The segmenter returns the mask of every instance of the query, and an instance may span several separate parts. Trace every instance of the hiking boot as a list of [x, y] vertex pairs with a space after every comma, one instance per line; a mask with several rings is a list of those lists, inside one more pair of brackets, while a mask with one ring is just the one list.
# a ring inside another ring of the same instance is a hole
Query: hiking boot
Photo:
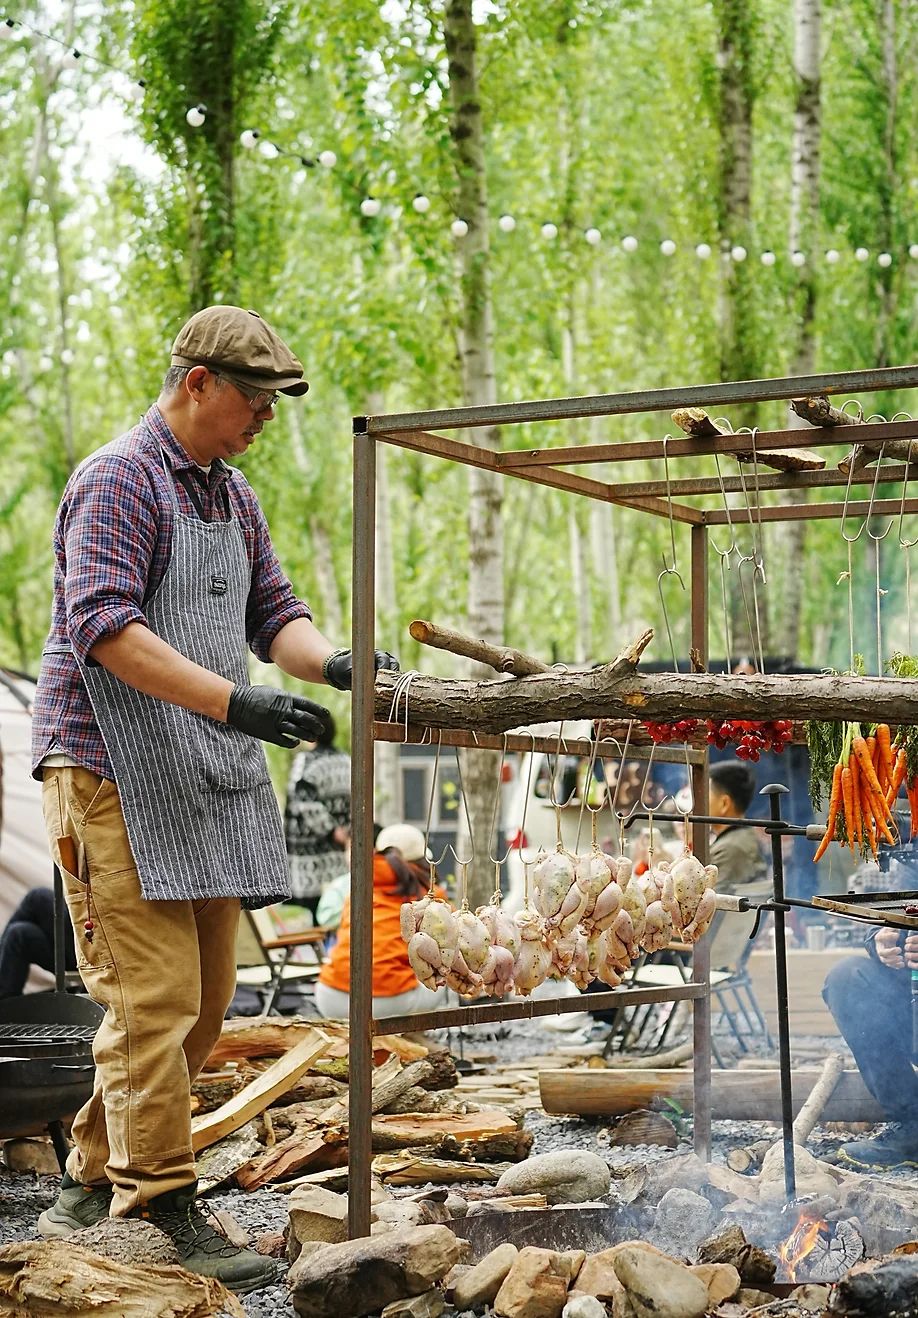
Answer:
[[172, 1239], [178, 1250], [182, 1266], [192, 1272], [217, 1279], [234, 1292], [245, 1293], [273, 1284], [279, 1277], [277, 1266], [273, 1261], [249, 1249], [241, 1249], [233, 1245], [209, 1224], [196, 1199], [197, 1181], [188, 1186], [160, 1195], [128, 1214], [149, 1221]]
[[918, 1123], [888, 1125], [881, 1133], [875, 1136], [845, 1143], [839, 1149], [837, 1155], [839, 1161], [847, 1162], [866, 1169], [892, 1169], [905, 1166], [918, 1167]]
[[89, 1227], [108, 1217], [113, 1193], [111, 1185], [83, 1185], [64, 1172], [62, 1179], [61, 1188], [57, 1201], [38, 1218], [37, 1230], [44, 1238], [65, 1237], [78, 1230]]

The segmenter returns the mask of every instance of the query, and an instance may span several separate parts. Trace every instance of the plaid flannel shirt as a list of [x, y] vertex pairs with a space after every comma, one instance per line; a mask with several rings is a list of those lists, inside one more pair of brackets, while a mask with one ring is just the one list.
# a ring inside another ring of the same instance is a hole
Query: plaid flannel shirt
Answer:
[[170, 559], [175, 505], [183, 515], [199, 515], [178, 474], [190, 472], [196, 481], [206, 520], [223, 520], [227, 497], [231, 515], [239, 520], [251, 567], [251, 584], [246, 613], [246, 637], [255, 656], [268, 662], [271, 645], [283, 626], [299, 617], [311, 618], [310, 610], [295, 595], [273, 549], [264, 515], [244, 475], [217, 459], [206, 476], [177, 440], [155, 404], [140, 424], [120, 440], [117, 452], [110, 445], [81, 464], [69, 479], [58, 510], [53, 539], [55, 558], [51, 628], [46, 646], [68, 651], [44, 654], [34, 704], [32, 732], [33, 776], [41, 778], [40, 762], [49, 752], [64, 752], [81, 765], [109, 779], [115, 777], [76, 659], [85, 663], [95, 643], [134, 622], [145, 624], [144, 603], [161, 583]]

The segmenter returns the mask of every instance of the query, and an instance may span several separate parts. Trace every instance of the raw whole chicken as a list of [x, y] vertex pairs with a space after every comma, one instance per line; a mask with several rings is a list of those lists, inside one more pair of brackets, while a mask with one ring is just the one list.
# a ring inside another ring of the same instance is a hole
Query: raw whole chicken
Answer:
[[586, 902], [581, 912], [580, 923], [583, 924], [591, 918], [599, 898], [613, 880], [612, 871], [606, 858], [598, 848], [594, 848], [591, 852], [577, 857], [575, 863], [575, 884], [586, 897]]
[[646, 908], [644, 929], [640, 942], [641, 947], [649, 953], [665, 949], [672, 940], [674, 927], [671, 915], [659, 898], [649, 902]]
[[409, 962], [419, 981], [426, 987], [434, 989], [446, 983], [458, 950], [460, 931], [455, 914], [446, 902], [427, 896], [416, 902], [403, 904], [400, 914], [401, 930], [407, 944]]
[[546, 979], [552, 964], [551, 952], [544, 942], [544, 923], [538, 911], [534, 907], [526, 905], [513, 918], [520, 935], [520, 949], [515, 962], [514, 983], [516, 994], [527, 996]]
[[559, 849], [546, 855], [535, 863], [532, 874], [533, 884], [533, 904], [544, 919], [548, 929], [558, 929], [563, 937], [577, 925], [588, 900], [588, 896], [575, 882], [576, 858], [563, 850]]
[[[632, 876], [624, 887], [622, 908], [631, 917], [633, 943], [639, 945], [643, 936], [646, 918], [646, 899], [639, 878]], [[631, 960], [636, 959], [637, 952], [631, 952]]]
[[500, 997], [513, 992], [515, 964], [520, 951], [521, 941], [519, 929], [512, 917], [503, 911], [499, 902], [495, 900], [486, 906], [479, 907], [476, 914], [486, 929], [491, 940], [488, 957], [480, 972], [485, 992], [491, 996]]
[[[581, 916], [580, 923], [588, 937], [600, 932], [611, 925], [622, 904], [622, 892], [616, 877], [617, 870], [615, 859], [595, 850], [589, 857], [581, 857], [578, 861], [578, 869], [589, 860], [589, 876], [586, 881], [586, 886], [592, 884], [595, 895]], [[582, 890], [585, 885], [584, 880], [578, 877], [578, 883]], [[602, 873], [603, 868], [607, 871], [604, 877]]]
[[581, 926], [577, 926], [569, 936], [572, 943], [572, 950], [566, 973], [566, 977], [573, 983], [578, 990], [584, 992], [594, 976], [590, 970], [590, 960], [588, 939]]
[[474, 973], [479, 973], [487, 961], [492, 939], [482, 920], [465, 905], [455, 917], [459, 930], [458, 947], [468, 968]]
[[612, 925], [604, 932], [607, 941], [608, 955], [612, 962], [625, 968], [639, 956], [639, 950], [630, 913], [623, 907], [618, 913]]
[[714, 888], [718, 875], [717, 867], [712, 865], [704, 866], [694, 855], [687, 853], [671, 866], [669, 873], [672, 884], [673, 896], [679, 912], [678, 922], [683, 938], [692, 943], [702, 936], [709, 926], [715, 910], [716, 898]]

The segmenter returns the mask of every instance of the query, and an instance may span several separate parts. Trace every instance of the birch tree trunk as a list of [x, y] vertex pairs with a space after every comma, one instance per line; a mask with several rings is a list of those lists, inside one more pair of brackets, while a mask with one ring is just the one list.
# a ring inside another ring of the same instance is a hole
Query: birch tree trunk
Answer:
[[[464, 402], [468, 405], [490, 405], [497, 401], [493, 339], [494, 335], [483, 124], [478, 86], [476, 29], [472, 19], [472, 0], [448, 0], [444, 18], [444, 35], [449, 77], [450, 132], [458, 177], [457, 210], [469, 228], [461, 243], [461, 363]], [[469, 537], [468, 628], [472, 635], [499, 643], [504, 639], [502, 492], [499, 477], [479, 469], [469, 468]], [[492, 839], [487, 836], [493, 807], [494, 775], [493, 755], [487, 752], [463, 752], [461, 763], [473, 835], [475, 859], [469, 873], [469, 899], [473, 906], [486, 901], [493, 888], [493, 868], [487, 858]], [[499, 448], [499, 430], [491, 428], [474, 432], [474, 443], [493, 449]]]
[[[579, 664], [586, 661], [591, 652], [591, 616], [587, 545], [584, 524], [586, 512], [580, 505], [585, 501], [568, 495], [567, 500], [571, 571], [571, 603], [575, 619], [574, 661]], [[576, 347], [576, 284], [574, 284], [566, 301], [566, 318], [562, 330], [562, 368], [566, 396], [574, 396], [577, 392]], [[571, 423], [571, 444], [576, 443], [576, 423]]]
[[[797, 275], [797, 300], [798, 318], [789, 375], [811, 374], [815, 368], [815, 316], [818, 287], [816, 268], [819, 228], [821, 129], [821, 0], [794, 0], [795, 39], [793, 57], [795, 101], [791, 175], [790, 253], [800, 252], [806, 258]], [[775, 650], [795, 662], [799, 649], [804, 575], [793, 567], [804, 559], [808, 523], [801, 518], [776, 527], [777, 570], [782, 582], [780, 615], [775, 626]], [[806, 503], [806, 491], [790, 490], [786, 501]], [[804, 424], [794, 411], [789, 411], [789, 423], [792, 428]]]
[[[900, 184], [899, 155], [897, 145], [897, 124], [899, 93], [899, 73], [896, 43], [897, 39], [896, 0], [879, 0], [877, 6], [880, 28], [879, 37], [881, 45], [880, 77], [877, 91], [883, 101], [883, 135], [880, 147], [882, 167], [878, 172], [880, 211], [880, 251], [895, 252], [895, 206]], [[877, 322], [874, 361], [879, 367], [890, 363], [894, 356], [893, 341], [896, 304], [894, 266], [878, 269], [881, 292]]]

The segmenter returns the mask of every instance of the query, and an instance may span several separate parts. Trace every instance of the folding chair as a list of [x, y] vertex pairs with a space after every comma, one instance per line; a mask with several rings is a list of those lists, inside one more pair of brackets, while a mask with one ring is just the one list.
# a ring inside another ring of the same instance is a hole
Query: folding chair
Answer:
[[[276, 1009], [281, 993], [292, 987], [299, 989], [313, 985], [318, 976], [324, 957], [324, 943], [332, 929], [320, 926], [293, 933], [278, 934], [269, 907], [254, 911], [244, 910], [237, 937], [237, 984], [252, 988], [260, 995], [263, 1014], [267, 1015]], [[304, 959], [292, 959], [303, 949]]]

